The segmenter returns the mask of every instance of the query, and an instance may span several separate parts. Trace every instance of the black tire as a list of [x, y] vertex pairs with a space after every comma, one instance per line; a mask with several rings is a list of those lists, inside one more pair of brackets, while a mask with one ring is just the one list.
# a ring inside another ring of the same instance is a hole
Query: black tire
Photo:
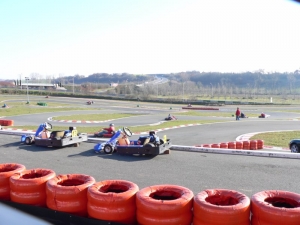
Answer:
[[25, 140], [25, 144], [27, 145], [31, 145], [32, 144], [31, 137], [26, 137]]
[[107, 144], [106, 144], [103, 149], [104, 153], [107, 154], [112, 154], [113, 150], [113, 147], [111, 145]]
[[73, 146], [75, 147], [79, 147], [80, 143], [74, 143]]
[[291, 152], [294, 153], [299, 153], [299, 148], [296, 144], [292, 144], [290, 148]]

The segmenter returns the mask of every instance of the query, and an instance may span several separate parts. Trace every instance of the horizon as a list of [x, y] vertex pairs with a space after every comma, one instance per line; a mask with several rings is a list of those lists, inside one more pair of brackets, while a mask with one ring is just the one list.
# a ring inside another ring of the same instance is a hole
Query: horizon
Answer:
[[262, 70], [268, 73], [276, 72], [283, 73], [291, 73], [300, 69], [299, 55], [300, 49], [300, 4], [291, 0], [231, 0], [227, 1], [193, 0], [155, 0], [151, 1], [131, 0], [101, 0], [60, 0], [48, 1], [30, 0], [26, 1], [16, 0], [8, 1], [0, 1], [1, 25], [0, 48], [0, 79], [20, 79], [35, 73], [39, 74], [44, 77], [48, 76], [52, 77], [82, 75], [87, 76], [98, 73], [159, 74], [166, 74], [195, 71], [203, 72], [232, 73], [242, 73]]

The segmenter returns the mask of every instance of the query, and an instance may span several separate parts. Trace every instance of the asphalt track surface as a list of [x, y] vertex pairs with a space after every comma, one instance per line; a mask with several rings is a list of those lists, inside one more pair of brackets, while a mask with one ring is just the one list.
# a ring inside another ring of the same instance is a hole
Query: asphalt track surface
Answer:
[[[20, 136], [2, 134], [0, 141], [0, 163], [7, 163], [12, 162], [24, 164], [27, 169], [40, 168], [52, 169], [58, 174], [81, 173], [91, 175], [98, 181], [109, 179], [120, 179], [132, 181], [142, 188], [153, 185], [162, 184], [174, 184], [184, 186], [192, 190], [196, 194], [206, 189], [229, 189], [239, 191], [250, 197], [255, 193], [265, 190], [282, 190], [300, 193], [298, 176], [300, 165], [298, 159], [276, 158], [220, 154], [173, 151], [168, 155], [161, 155], [154, 157], [122, 155], [118, 154], [106, 155], [102, 153], [96, 155], [93, 150], [94, 143], [83, 143], [78, 147], [67, 147], [60, 149], [47, 148], [35, 146], [20, 145]], [[208, 143], [215, 143], [233, 141], [241, 134], [276, 130], [298, 130], [299, 124], [296, 113], [289, 113], [275, 112], [277, 108], [257, 108], [242, 106], [242, 110], [246, 113], [252, 111], [259, 113], [263, 111], [272, 116], [266, 119], [250, 118], [237, 121], [232, 118], [217, 118], [197, 117], [197, 119], [221, 120], [218, 123], [172, 129], [159, 132], [158, 135], [167, 135], [174, 145], [192, 145]], [[181, 111], [180, 106], [173, 105], [162, 106], [158, 104], [151, 104], [130, 102], [104, 101], [98, 100], [90, 107], [101, 108], [98, 113], [131, 112], [138, 115], [134, 117], [112, 121], [119, 126], [129, 126], [156, 123], [163, 120], [169, 112]], [[86, 113], [75, 111], [69, 112], [50, 113], [9, 117], [13, 119], [16, 125], [29, 124], [37, 126], [48, 118], [57, 115]], [[74, 104], [85, 105], [85, 99], [73, 99], [51, 98], [51, 101], [66, 103], [74, 102]], [[108, 122], [96, 124], [80, 124], [60, 123], [53, 121], [51, 125], [77, 126], [79, 130], [81, 126], [106, 126]], [[235, 107], [221, 107], [221, 109], [230, 113], [234, 112]], [[179, 119], [196, 119], [190, 117], [178, 116]], [[94, 114], [95, 110], [87, 112]], [[141, 113], [146, 115], [138, 117]]]

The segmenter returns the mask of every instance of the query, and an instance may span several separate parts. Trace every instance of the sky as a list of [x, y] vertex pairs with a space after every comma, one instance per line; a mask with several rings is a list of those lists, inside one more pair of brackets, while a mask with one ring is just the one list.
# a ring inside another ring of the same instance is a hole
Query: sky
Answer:
[[28, 76], [33, 73], [37, 73], [41, 76], [72, 76], [77, 74], [86, 76], [96, 73], [126, 73], [135, 74], [176, 73], [188, 71], [233, 73], [262, 70], [270, 72], [293, 72], [300, 68], [300, 4], [290, 0], [133, 0], [0, 0], [0, 79], [15, 79]]

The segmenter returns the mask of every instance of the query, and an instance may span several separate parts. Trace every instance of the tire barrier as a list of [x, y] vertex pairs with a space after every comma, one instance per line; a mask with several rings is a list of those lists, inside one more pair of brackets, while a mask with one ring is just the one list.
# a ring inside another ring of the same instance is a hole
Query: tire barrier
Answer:
[[173, 224], [190, 225], [192, 222], [192, 205], [194, 196], [192, 191], [184, 187], [175, 185], [156, 185], [154, 186], [147, 187], [137, 192], [136, 196], [137, 216], [137, 220], [138, 224], [149, 225], [155, 224], [158, 225], [175, 225]]
[[[0, 164], [0, 203], [12, 204], [16, 209], [19, 205], [25, 213], [30, 207], [37, 217], [47, 218], [51, 221], [55, 220], [61, 224], [70, 219], [70, 224], [83, 224], [82, 220], [87, 222], [89, 218], [82, 218], [82, 216], [90, 216], [91, 224], [144, 224], [171, 225], [175, 224], [192, 225], [221, 225], [225, 224], [236, 225], [249, 225], [251, 219], [251, 225], [300, 225], [300, 194], [279, 190], [268, 190], [254, 194], [250, 199], [243, 194], [236, 191], [223, 189], [207, 189], [194, 196], [192, 191], [184, 187], [175, 185], [157, 185], [148, 187], [138, 191], [138, 186], [130, 181], [118, 180], [108, 180], [95, 183], [94, 177], [79, 174], [59, 175], [44, 182], [46, 195], [46, 208], [33, 205], [28, 201], [24, 201], [25, 204], [10, 200], [11, 193], [15, 192], [15, 185], [21, 195], [14, 195], [21, 199], [34, 195], [32, 189], [36, 188], [33, 182], [29, 185], [22, 183], [21, 179], [26, 181], [34, 180], [41, 184], [40, 178], [46, 180], [44, 174], [51, 170], [42, 169], [26, 170], [24, 165], [12, 163]], [[41, 213], [40, 209], [47, 209], [47, 214]], [[124, 217], [131, 213], [129, 220]], [[123, 216], [126, 220], [119, 220]], [[37, 192], [36, 195], [43, 195]]]
[[219, 189], [209, 189], [201, 192], [197, 194], [194, 198], [193, 208], [194, 216], [193, 221], [193, 225], [219, 225], [223, 224], [238, 225], [250, 225], [250, 200], [247, 196], [243, 194], [233, 190]]
[[211, 148], [220, 148], [220, 144], [213, 144], [212, 143]]
[[258, 149], [257, 146], [257, 141], [255, 140], [250, 140], [250, 150], [257, 150]]
[[284, 191], [276, 190], [270, 190], [268, 191], [264, 191], [254, 194], [251, 199], [251, 206], [252, 218], [251, 216], [252, 225], [271, 225], [269, 224], [276, 225], [293, 225], [300, 224], [300, 195], [296, 193]]
[[182, 107], [182, 109], [195, 110], [219, 110], [219, 108], [207, 107]]
[[220, 143], [220, 148], [226, 148], [227, 150], [228, 146], [228, 143], [227, 142], [225, 143]]
[[236, 149], [236, 142], [229, 142], [228, 145], [228, 149]]
[[236, 141], [236, 149], [243, 149], [243, 142], [239, 141]]
[[139, 190], [139, 187], [135, 184], [131, 182], [123, 180], [105, 180], [94, 184], [88, 188], [87, 195], [88, 200], [87, 205], [88, 216], [97, 219], [123, 223], [124, 224], [136, 224], [136, 194]]
[[95, 179], [89, 175], [77, 174], [69, 174], [67, 175], [59, 175], [51, 179], [46, 183], [47, 205], [48, 208], [59, 211], [74, 214], [80, 216], [87, 216], [87, 188], [95, 183]]
[[241, 149], [246, 150], [250, 150], [250, 141], [243, 141], [243, 148]]
[[231, 149], [251, 150], [254, 150], [263, 149], [264, 143], [264, 141], [262, 140], [248, 140], [244, 141], [228, 142], [224, 142], [216, 144], [209, 144], [195, 145], [195, 147], [201, 147], [212, 148]]
[[259, 149], [263, 149], [264, 147], [264, 141], [262, 140], [257, 140], [257, 148]]
[[13, 126], [14, 125], [14, 121], [12, 120], [0, 120], [0, 125], [3, 126]]
[[25, 170], [21, 172], [13, 174], [10, 178], [10, 193], [11, 201], [19, 203], [31, 205], [42, 206], [42, 207], [46, 206], [46, 182], [50, 179], [54, 178], [56, 175], [53, 170], [37, 168], [38, 169]]
[[9, 180], [12, 175], [23, 171], [26, 169], [24, 165], [20, 164], [12, 163], [8, 163], [4, 164], [0, 164], [0, 200], [10, 200], [10, 182]]

